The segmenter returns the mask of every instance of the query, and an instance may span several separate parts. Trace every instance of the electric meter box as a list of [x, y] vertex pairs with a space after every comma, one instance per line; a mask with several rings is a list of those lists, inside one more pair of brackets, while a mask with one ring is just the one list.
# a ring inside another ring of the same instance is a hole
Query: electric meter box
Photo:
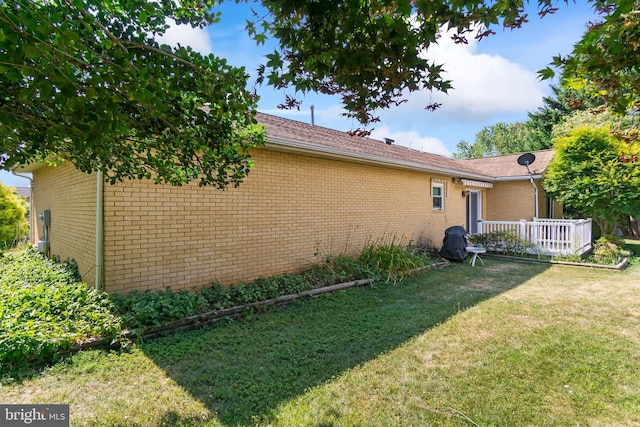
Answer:
[[51, 215], [50, 210], [44, 210], [39, 214], [39, 218], [42, 222], [44, 226], [50, 226], [51, 224]]

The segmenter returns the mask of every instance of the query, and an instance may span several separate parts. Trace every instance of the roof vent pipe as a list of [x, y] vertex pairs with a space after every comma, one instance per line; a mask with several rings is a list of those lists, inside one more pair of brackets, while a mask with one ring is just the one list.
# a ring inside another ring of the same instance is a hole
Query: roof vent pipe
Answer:
[[314, 105], [310, 105], [311, 117], [311, 125], [314, 126], [315, 126], [314, 113]]

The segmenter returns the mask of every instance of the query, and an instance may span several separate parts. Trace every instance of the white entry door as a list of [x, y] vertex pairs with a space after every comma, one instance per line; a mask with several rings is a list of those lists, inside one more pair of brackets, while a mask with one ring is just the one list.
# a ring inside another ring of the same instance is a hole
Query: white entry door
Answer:
[[482, 200], [480, 191], [475, 191], [469, 190], [467, 194], [466, 202], [467, 208], [467, 229], [468, 233], [473, 234], [477, 234], [481, 233], [481, 227], [478, 221], [481, 219], [481, 200]]

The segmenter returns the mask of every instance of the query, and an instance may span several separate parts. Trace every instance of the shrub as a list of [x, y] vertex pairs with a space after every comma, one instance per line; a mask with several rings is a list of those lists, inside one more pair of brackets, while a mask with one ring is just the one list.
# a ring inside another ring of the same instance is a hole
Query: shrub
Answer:
[[322, 263], [311, 267], [308, 271], [309, 276], [320, 279], [320, 283], [328, 281], [333, 281], [333, 283], [344, 282], [365, 277], [371, 277], [371, 273], [360, 263], [356, 257], [351, 257], [344, 255], [338, 255], [336, 256], [327, 256]]
[[121, 329], [119, 319], [112, 312], [113, 308], [105, 295], [75, 280], [74, 272], [66, 266], [45, 258], [29, 246], [20, 250], [9, 251], [4, 254], [0, 268], [0, 376], [19, 375], [32, 367], [48, 363], [59, 357], [60, 352], [69, 349], [74, 344], [93, 337], [115, 337]]
[[517, 234], [512, 231], [498, 231], [488, 233], [478, 234], [470, 236], [470, 241], [475, 244], [479, 244], [487, 249], [487, 250], [495, 252], [501, 252], [510, 255], [525, 255], [527, 252], [535, 249], [535, 245], [520, 238]]
[[593, 256], [595, 261], [599, 263], [608, 263], [615, 264], [620, 261], [623, 255], [623, 250], [621, 246], [624, 242], [623, 240], [615, 236], [608, 235], [600, 238], [594, 243], [593, 250]]
[[424, 266], [429, 256], [392, 244], [368, 245], [358, 257], [339, 256], [326, 258], [322, 264], [314, 266], [299, 274], [286, 274], [270, 277], [259, 277], [255, 281], [228, 288], [216, 282], [198, 292], [163, 290], [159, 291], [133, 292], [126, 295], [106, 295], [78, 282], [77, 265], [72, 261], [58, 263], [39, 254], [30, 246], [1, 255], [0, 276], [0, 376], [6, 377], [34, 366], [51, 362], [74, 344], [93, 337], [116, 337], [124, 327], [131, 328], [154, 326], [207, 311], [274, 298], [336, 283], [363, 278], [383, 278], [388, 282], [400, 278], [416, 267]]
[[24, 238], [28, 234], [29, 226], [26, 216], [27, 208], [25, 200], [18, 195], [13, 188], [4, 185], [0, 183], [0, 250], [10, 247]]
[[428, 255], [411, 252], [404, 247], [393, 242], [387, 244], [367, 245], [361, 253], [358, 259], [358, 263], [361, 269], [370, 273], [376, 278], [382, 278], [385, 282], [394, 281], [399, 279], [414, 269], [425, 265], [428, 261]]

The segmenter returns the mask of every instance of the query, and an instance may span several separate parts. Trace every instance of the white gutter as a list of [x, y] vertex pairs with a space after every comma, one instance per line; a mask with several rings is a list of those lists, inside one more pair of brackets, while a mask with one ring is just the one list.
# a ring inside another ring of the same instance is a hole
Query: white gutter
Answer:
[[34, 221], [33, 200], [33, 179], [30, 177], [25, 175], [21, 175], [15, 172], [11, 167], [10, 172], [15, 176], [23, 178], [28, 179], [30, 183], [29, 186], [30, 190], [29, 207], [30, 233], [30, 238], [33, 244], [34, 242], [34, 232], [35, 228], [34, 225]]
[[455, 169], [444, 168], [406, 160], [394, 159], [382, 156], [359, 152], [355, 152], [338, 148], [325, 146], [281, 138], [275, 137], [268, 137], [267, 141], [264, 148], [269, 150], [315, 157], [332, 159], [377, 166], [392, 167], [400, 169], [423, 172], [428, 172], [445, 175], [488, 181], [495, 178], [484, 175], [466, 172]]
[[494, 177], [493, 180], [497, 182], [519, 181], [526, 180], [530, 180], [531, 178], [536, 179], [542, 179], [542, 175], [540, 174], [537, 174], [533, 175], [514, 176], [500, 177]]
[[103, 280], [103, 264], [104, 234], [103, 217], [104, 181], [102, 170], [97, 172], [96, 193], [96, 221], [95, 252], [95, 290], [102, 290], [104, 285]]

